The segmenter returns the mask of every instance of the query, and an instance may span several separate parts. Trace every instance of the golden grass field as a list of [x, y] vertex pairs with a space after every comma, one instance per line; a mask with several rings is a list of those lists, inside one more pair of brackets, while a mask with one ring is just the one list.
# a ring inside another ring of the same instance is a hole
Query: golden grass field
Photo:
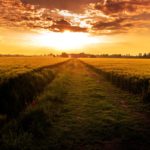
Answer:
[[94, 70], [96, 69], [97, 71], [102, 73], [105, 78], [110, 81], [114, 84], [123, 89], [135, 94], [140, 94], [143, 96], [143, 100], [145, 101], [149, 101], [150, 95], [150, 60], [148, 59], [128, 59], [110, 58], [97, 58], [93, 59], [91, 58], [87, 58], [85, 59], [81, 59], [83, 62], [91, 66]]
[[[150, 150], [149, 140], [150, 142], [150, 103], [149, 78], [144, 78], [149, 76], [149, 60], [135, 59], [81, 59], [68, 59], [59, 58], [41, 57], [4, 57], [0, 58], [1, 70], [6, 78], [0, 78], [4, 81], [0, 83], [0, 149], [5, 150], [13, 149], [18, 150], [74, 150]], [[134, 75], [144, 76], [143, 80]], [[124, 74], [130, 74], [135, 76], [129, 76]], [[51, 64], [56, 64], [57, 64], [51, 67]], [[12, 76], [12, 74], [17, 74], [16, 76]]]
[[38, 56], [34, 57], [34, 56], [32, 57], [0, 57], [0, 78], [13, 76], [17, 74], [24, 73], [27, 71], [31, 71], [33, 69], [50, 65], [54, 65], [54, 64], [62, 62], [68, 59], [62, 58], [58, 58], [48, 57]]
[[84, 58], [80, 60], [82, 60], [87, 63], [94, 66], [95, 67], [99, 68], [107, 72], [116, 72], [117, 74], [121, 74], [133, 76], [143, 77], [150, 78], [150, 60], [148, 59], [127, 59], [111, 58]]

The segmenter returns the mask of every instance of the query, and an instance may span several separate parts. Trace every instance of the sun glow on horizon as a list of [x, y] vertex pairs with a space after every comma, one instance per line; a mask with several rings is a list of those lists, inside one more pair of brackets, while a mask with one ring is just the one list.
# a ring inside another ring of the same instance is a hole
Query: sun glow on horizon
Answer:
[[63, 32], [43, 32], [36, 36], [37, 37], [32, 37], [32, 43], [33, 43], [39, 46], [43, 46], [43, 47], [59, 49], [64, 50], [79, 49], [90, 44], [94, 44], [102, 42], [102, 39], [91, 36], [87, 33], [79, 32], [71, 32], [67, 30]]

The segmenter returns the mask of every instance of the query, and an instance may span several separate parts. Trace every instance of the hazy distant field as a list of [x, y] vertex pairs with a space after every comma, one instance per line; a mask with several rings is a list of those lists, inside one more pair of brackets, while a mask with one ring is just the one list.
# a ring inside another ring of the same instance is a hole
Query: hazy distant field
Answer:
[[2, 78], [16, 75], [17, 74], [23, 73], [27, 71], [31, 71], [30, 70], [45, 66], [51, 65], [68, 60], [64, 58], [58, 58], [46, 57], [38, 56], [34, 57], [34, 56], [32, 57], [0, 57], [0, 78]]
[[107, 72], [116, 72], [117, 74], [134, 76], [150, 78], [150, 59], [127, 59], [111, 58], [86, 58], [84, 59], [80, 59], [82, 60], [89, 64], [94, 66]]

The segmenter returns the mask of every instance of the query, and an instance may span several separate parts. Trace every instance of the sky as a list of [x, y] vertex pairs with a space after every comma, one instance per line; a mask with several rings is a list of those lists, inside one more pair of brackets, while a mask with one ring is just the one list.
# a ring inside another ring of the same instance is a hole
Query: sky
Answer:
[[0, 0], [0, 54], [47, 54], [51, 52], [54, 53], [60, 53], [64, 51], [69, 52], [84, 52], [96, 54], [108, 53], [112, 54], [116, 53], [127, 54], [131, 54], [135, 55], [139, 53], [150, 52], [150, 0], [74, 0], [76, 1], [68, 0]]

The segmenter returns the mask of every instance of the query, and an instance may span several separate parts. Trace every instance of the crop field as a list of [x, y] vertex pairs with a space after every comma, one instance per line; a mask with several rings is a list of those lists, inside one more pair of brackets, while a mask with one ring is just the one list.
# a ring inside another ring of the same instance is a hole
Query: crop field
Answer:
[[89, 59], [80, 59], [83, 61], [88, 64], [93, 66], [101, 71], [106, 78], [111, 81], [115, 84], [123, 89], [127, 90], [136, 94], [142, 94], [143, 96], [143, 100], [146, 101], [150, 101], [150, 60], [148, 59], [122, 59], [108, 58], [110, 59], [104, 58], [91, 59], [87, 58]]
[[5, 150], [91, 150], [150, 150], [150, 112], [149, 89], [149, 81], [150, 73], [149, 60], [135, 59], [81, 59], [49, 58], [51, 57], [1, 57], [0, 60], [1, 79], [0, 90], [0, 149]]
[[109, 58], [86, 58], [84, 59], [80, 59], [82, 60], [89, 64], [90, 64], [107, 72], [116, 72], [117, 74], [131, 76], [138, 76], [140, 78], [150, 78], [150, 60], [148, 59], [131, 59]]
[[60, 64], [68, 60], [64, 58], [39, 57], [0, 57], [0, 99], [1, 97], [0, 104], [0, 112], [8, 115], [12, 115], [16, 114], [24, 108], [26, 104], [27, 104], [32, 101], [35, 96], [36, 95], [42, 90], [43, 90], [49, 80], [50, 82], [54, 77], [54, 75], [50, 68], [51, 68], [51, 66]]
[[34, 57], [34, 56], [32, 57], [0, 57], [0, 78], [4, 78], [5, 77], [7, 78], [11, 76], [11, 77], [16, 75], [19, 74], [24, 73], [28, 71], [30, 71], [37, 68], [50, 65], [53, 65], [57, 63], [62, 62], [67, 59], [63, 58], [59, 58], [45, 57], [40, 56]]

